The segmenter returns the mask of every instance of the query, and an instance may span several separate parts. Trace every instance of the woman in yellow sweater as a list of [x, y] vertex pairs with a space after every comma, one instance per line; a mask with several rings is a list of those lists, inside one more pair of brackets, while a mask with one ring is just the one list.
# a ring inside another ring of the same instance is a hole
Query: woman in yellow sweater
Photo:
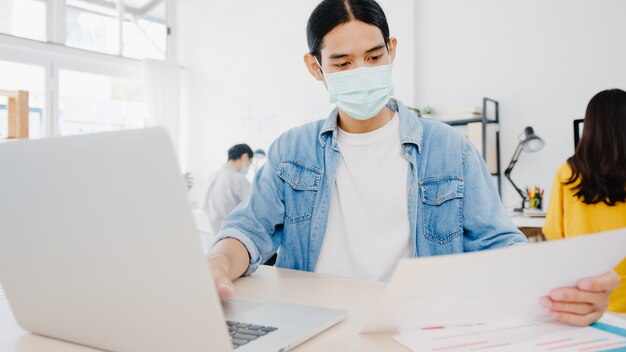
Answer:
[[[558, 171], [555, 178], [543, 233], [550, 240], [572, 237], [626, 227], [626, 92], [618, 89], [613, 89], [600, 92], [592, 98], [588, 105], [584, 121], [584, 132], [574, 154]], [[615, 269], [622, 281], [620, 285], [610, 296], [609, 311], [626, 313], [626, 258]], [[626, 247], [623, 254], [626, 257]]]

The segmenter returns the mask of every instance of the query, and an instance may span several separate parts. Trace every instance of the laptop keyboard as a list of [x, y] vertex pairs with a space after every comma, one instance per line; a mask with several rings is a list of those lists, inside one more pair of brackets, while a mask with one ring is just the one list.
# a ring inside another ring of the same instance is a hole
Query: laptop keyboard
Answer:
[[235, 349], [271, 332], [277, 330], [277, 328], [268, 326], [242, 323], [241, 322], [227, 321], [228, 328], [232, 341], [232, 343]]

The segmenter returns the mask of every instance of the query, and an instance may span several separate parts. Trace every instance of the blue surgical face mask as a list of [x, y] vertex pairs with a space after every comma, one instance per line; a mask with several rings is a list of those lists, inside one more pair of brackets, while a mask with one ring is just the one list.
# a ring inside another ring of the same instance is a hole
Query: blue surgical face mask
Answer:
[[393, 94], [392, 73], [392, 64], [385, 65], [365, 67], [334, 73], [324, 73], [318, 61], [319, 66], [322, 71], [330, 97], [330, 102], [336, 104], [338, 108], [353, 118], [359, 120], [367, 120], [372, 118], [378, 114], [387, 104]]

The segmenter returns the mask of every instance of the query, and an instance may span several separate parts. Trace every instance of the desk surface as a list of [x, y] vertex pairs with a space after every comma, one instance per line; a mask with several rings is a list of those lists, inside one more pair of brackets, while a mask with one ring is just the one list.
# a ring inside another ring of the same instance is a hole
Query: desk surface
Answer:
[[513, 213], [509, 215], [513, 223], [517, 227], [535, 227], [540, 228], [544, 226], [545, 222], [545, 217], [532, 217], [526, 216], [520, 213]]
[[[302, 304], [347, 310], [347, 319], [300, 346], [296, 351], [322, 350], [327, 351], [409, 351], [390, 338], [392, 334], [359, 335], [358, 332], [367, 319], [370, 310], [382, 295], [385, 285], [382, 283], [342, 278], [299, 271], [280, 269], [262, 266], [252, 277], [242, 278], [236, 282], [236, 297], [246, 299], [258, 299], [285, 303]], [[261, 279], [263, 284], [259, 285]]]
[[[390, 338], [391, 334], [359, 335], [358, 331], [364, 323], [370, 309], [377, 301], [384, 289], [384, 284], [375, 282], [347, 279], [298, 271], [279, 269], [272, 267], [263, 266], [252, 276], [235, 281], [236, 298], [273, 301], [285, 303], [303, 304], [341, 309], [348, 311], [347, 319], [298, 347], [296, 351], [322, 350], [343, 351], [408, 351]], [[87, 352], [96, 350], [27, 333], [18, 327], [0, 290], [0, 352]]]

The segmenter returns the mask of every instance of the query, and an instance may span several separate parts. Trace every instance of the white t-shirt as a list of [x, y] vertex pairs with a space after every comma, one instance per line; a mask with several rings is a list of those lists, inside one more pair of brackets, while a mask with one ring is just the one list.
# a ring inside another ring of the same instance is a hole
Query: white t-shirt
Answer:
[[244, 175], [237, 171], [227, 162], [222, 168], [211, 175], [208, 184], [207, 193], [206, 191], [203, 207], [215, 234], [219, 231], [226, 216], [240, 203], [250, 194], [251, 185]]
[[339, 129], [337, 141], [342, 156], [338, 168], [331, 198], [327, 228], [315, 272], [348, 277], [373, 280], [388, 280], [400, 259], [410, 256], [412, 252], [406, 188], [409, 163], [402, 155], [399, 119], [396, 115], [384, 126], [372, 132], [360, 134], [352, 134]]

